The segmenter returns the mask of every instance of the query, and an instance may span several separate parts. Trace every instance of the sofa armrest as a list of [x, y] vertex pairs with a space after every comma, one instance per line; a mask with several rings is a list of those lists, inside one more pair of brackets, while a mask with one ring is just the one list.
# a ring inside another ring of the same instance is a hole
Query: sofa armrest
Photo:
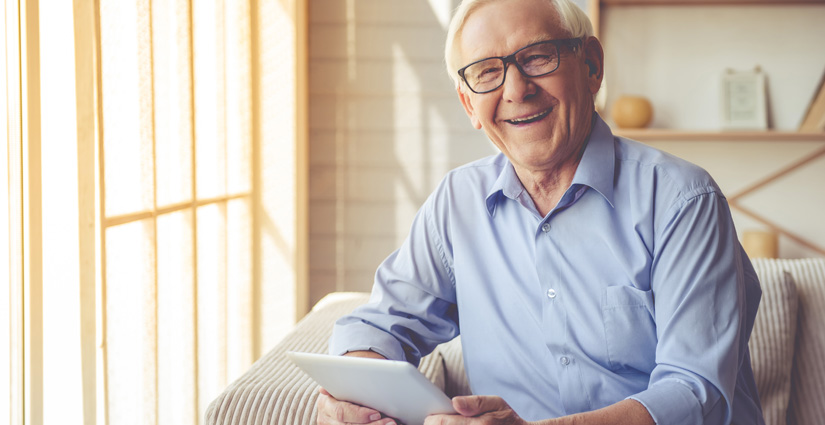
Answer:
[[351, 311], [368, 299], [368, 294], [339, 293], [330, 295], [319, 302], [307, 316], [301, 320], [289, 334], [270, 351], [258, 360], [241, 376], [226, 388], [223, 393], [210, 403], [205, 415], [205, 425], [229, 424], [310, 424], [316, 422], [314, 409], [318, 386], [286, 357], [285, 352], [296, 351], [322, 353], [326, 351], [333, 324], [337, 318]]
[[[220, 396], [210, 403], [205, 415], [204, 425], [249, 424], [312, 425], [316, 423], [315, 403], [318, 396], [318, 385], [287, 358], [285, 352], [292, 351], [326, 353], [334, 321], [368, 300], [369, 293], [333, 293], [322, 299], [304, 319], [275, 347], [252, 365], [250, 369], [224, 390]], [[446, 384], [445, 360], [439, 349], [422, 359], [419, 370], [444, 391]], [[455, 349], [453, 347], [451, 364], [455, 364]], [[457, 351], [460, 358], [460, 344]]]

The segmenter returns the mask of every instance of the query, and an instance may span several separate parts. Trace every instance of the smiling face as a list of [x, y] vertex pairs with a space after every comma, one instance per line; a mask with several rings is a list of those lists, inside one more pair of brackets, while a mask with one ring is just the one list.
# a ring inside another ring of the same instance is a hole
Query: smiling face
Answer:
[[[582, 44], [582, 53], [578, 55], [570, 49], [560, 48], [560, 65], [554, 73], [540, 77], [524, 77], [514, 65], [510, 65], [503, 85], [492, 92], [481, 94], [472, 93], [469, 89], [459, 90], [459, 97], [473, 125], [479, 129], [483, 129], [492, 142], [508, 157], [518, 172], [555, 172], [565, 166], [577, 164], [579, 153], [589, 134], [594, 110], [593, 96], [599, 89], [602, 77], [602, 50], [598, 41], [591, 37]], [[461, 32], [459, 42], [459, 55], [463, 65], [488, 57], [509, 55], [521, 48], [537, 41], [569, 38], [554, 7], [546, 0], [499, 0], [480, 7], [468, 17]]]

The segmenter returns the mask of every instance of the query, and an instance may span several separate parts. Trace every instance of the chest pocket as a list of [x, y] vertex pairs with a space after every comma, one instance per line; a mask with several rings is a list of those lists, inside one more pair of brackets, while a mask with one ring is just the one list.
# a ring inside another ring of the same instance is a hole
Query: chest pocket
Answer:
[[614, 286], [605, 288], [602, 294], [601, 304], [609, 368], [618, 373], [649, 373], [655, 366], [655, 355], [657, 342], [656, 327], [654, 315], [653, 295], [651, 291], [643, 291], [631, 286]]

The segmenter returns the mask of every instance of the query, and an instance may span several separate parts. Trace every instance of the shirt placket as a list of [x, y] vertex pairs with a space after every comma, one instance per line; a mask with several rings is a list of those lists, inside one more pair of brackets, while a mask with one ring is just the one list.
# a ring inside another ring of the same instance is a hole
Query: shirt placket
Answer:
[[556, 230], [553, 225], [553, 218], [577, 200], [583, 191], [577, 191], [564, 196], [559, 206], [539, 223], [535, 236], [536, 270], [540, 283], [541, 293], [537, 295], [543, 298], [542, 316], [545, 344], [549, 352], [548, 360], [552, 363], [547, 367], [556, 375], [559, 391], [559, 398], [566, 413], [570, 413], [591, 410], [577, 353], [571, 350], [570, 325], [568, 309], [576, 307], [569, 305], [567, 293], [570, 288], [570, 282], [565, 282], [563, 270], [564, 265], [562, 251], [563, 247], [559, 245], [554, 237]]

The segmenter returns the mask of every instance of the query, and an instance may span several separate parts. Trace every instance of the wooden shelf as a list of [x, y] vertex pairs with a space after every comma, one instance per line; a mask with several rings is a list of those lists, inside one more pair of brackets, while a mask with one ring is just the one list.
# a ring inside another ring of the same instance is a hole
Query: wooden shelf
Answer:
[[745, 141], [796, 142], [800, 141], [825, 142], [825, 132], [813, 133], [805, 133], [786, 131], [698, 131], [660, 129], [613, 129], [615, 135], [624, 137], [644, 142], [655, 141]]
[[[698, 131], [679, 129], [650, 128], [646, 129], [621, 129], [613, 127], [614, 134], [643, 142], [654, 141], [701, 141], [804, 142], [825, 142], [825, 132], [773, 131], [714, 131], [710, 130]], [[589, 0], [588, 14], [591, 18], [596, 35], [600, 37], [601, 29], [601, 19], [603, 10], [611, 7], [634, 6], [714, 6], [718, 5], [735, 6], [777, 6], [800, 5], [825, 6], [825, 0]]]

